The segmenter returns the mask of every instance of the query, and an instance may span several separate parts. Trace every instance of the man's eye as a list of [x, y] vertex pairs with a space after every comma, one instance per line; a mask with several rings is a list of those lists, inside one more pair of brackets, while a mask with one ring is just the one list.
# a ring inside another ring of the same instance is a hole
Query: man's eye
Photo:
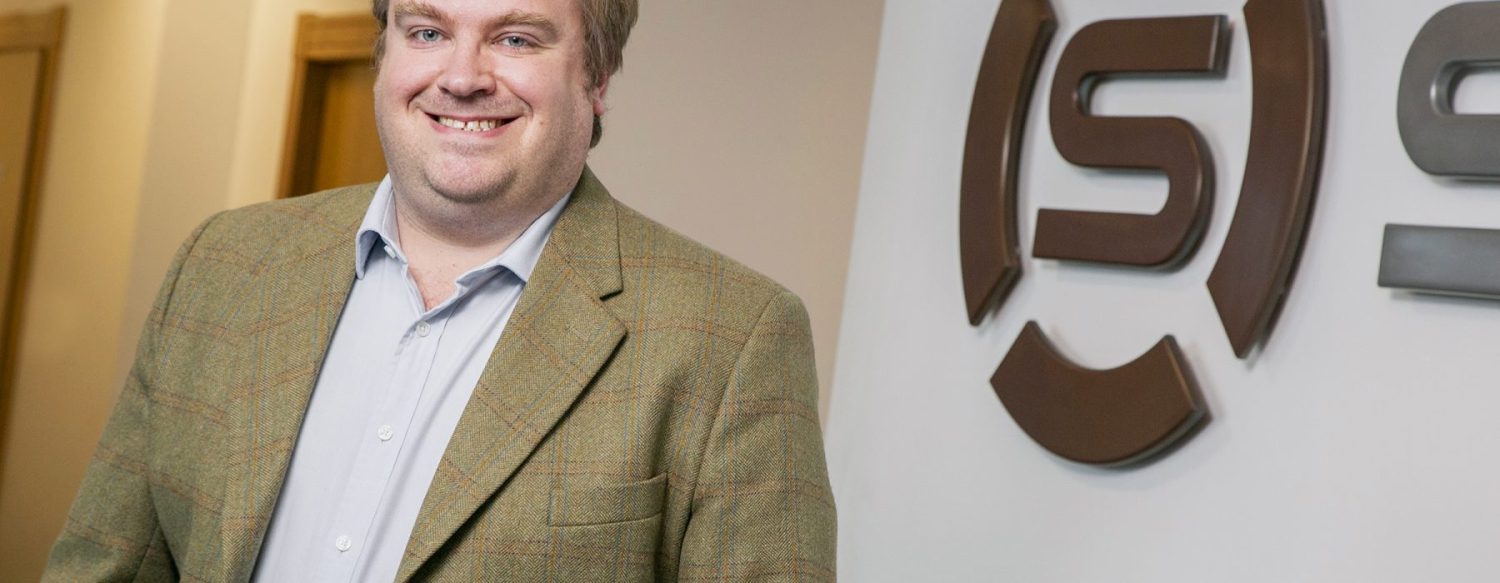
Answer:
[[523, 37], [511, 35], [513, 36], [507, 36], [500, 39], [501, 44], [509, 48], [526, 48], [530, 46], [530, 43]]
[[418, 41], [426, 43], [432, 43], [441, 40], [441, 35], [438, 31], [431, 29], [423, 29], [415, 32], [414, 36]]

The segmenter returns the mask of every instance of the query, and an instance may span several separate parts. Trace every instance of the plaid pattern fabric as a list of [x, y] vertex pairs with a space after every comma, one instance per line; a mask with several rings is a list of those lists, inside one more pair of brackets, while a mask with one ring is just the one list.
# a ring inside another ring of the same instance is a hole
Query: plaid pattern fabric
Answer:
[[[818, 426], [812, 347], [806, 313], [797, 298], [773, 282], [619, 205], [586, 170], [448, 444], [402, 560], [398, 580], [613, 581], [818, 581], [834, 579], [834, 509]], [[179, 250], [146, 326], [136, 362], [53, 552], [46, 581], [124, 580], [244, 581], [251, 575], [325, 350], [353, 280], [353, 235], [374, 190], [368, 184], [227, 212], [206, 221]]]

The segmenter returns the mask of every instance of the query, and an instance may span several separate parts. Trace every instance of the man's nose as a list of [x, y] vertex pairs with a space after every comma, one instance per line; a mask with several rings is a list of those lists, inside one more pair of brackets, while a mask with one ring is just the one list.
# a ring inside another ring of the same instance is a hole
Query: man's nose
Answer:
[[496, 79], [491, 66], [491, 60], [482, 47], [462, 44], [455, 47], [438, 82], [440, 88], [453, 96], [462, 97], [491, 94], [495, 92]]

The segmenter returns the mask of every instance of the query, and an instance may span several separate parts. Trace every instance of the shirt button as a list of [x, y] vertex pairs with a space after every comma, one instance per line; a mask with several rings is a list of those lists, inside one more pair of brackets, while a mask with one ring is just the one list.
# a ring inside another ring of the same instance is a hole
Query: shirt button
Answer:
[[416, 329], [416, 333], [421, 337], [426, 337], [430, 333], [431, 327], [429, 323], [424, 321], [417, 324]]
[[338, 551], [343, 552], [348, 551], [352, 546], [352, 540], [347, 536], [340, 536], [335, 540], [335, 545]]
[[388, 425], [383, 425], [378, 428], [377, 432], [378, 438], [382, 441], [388, 441], [393, 437], [394, 433], [393, 428]]

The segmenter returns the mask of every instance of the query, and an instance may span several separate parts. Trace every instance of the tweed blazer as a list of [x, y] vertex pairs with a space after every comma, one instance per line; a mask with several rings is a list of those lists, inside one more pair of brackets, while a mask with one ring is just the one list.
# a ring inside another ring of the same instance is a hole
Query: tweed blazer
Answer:
[[[614, 200], [587, 169], [558, 222], [443, 455], [402, 558], [397, 579], [540, 581], [833, 580], [835, 519], [818, 424], [815, 373], [807, 316], [797, 297], [761, 275], [643, 217]], [[198, 228], [178, 252], [145, 327], [136, 360], [49, 562], [45, 580], [245, 581], [251, 576], [326, 349], [354, 279], [355, 234], [375, 187], [367, 184], [220, 213]]]

